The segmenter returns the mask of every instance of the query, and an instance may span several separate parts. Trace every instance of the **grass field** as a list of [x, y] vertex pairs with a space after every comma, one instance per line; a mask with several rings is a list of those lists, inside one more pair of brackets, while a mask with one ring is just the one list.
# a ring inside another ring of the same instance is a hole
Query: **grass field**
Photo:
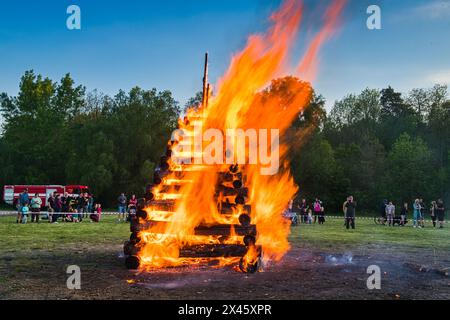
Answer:
[[[152, 292], [147, 298], [177, 298], [189, 291], [186, 284], [181, 290], [164, 290], [165, 286], [145, 290], [138, 286], [130, 286], [124, 281], [131, 277], [143, 277], [142, 274], [131, 273], [124, 268], [121, 254], [122, 244], [129, 236], [129, 225], [125, 223], [117, 223], [115, 216], [104, 216], [101, 223], [84, 222], [79, 224], [69, 223], [50, 224], [43, 221], [38, 224], [17, 225], [13, 216], [0, 217], [0, 298], [136, 298], [136, 293], [142, 299], [142, 290]], [[368, 259], [378, 259], [379, 263], [396, 272], [393, 266], [402, 267], [405, 262], [415, 265], [435, 265], [440, 269], [450, 267], [450, 225], [443, 229], [433, 229], [429, 224], [423, 229], [415, 229], [410, 226], [400, 227], [389, 227], [376, 225], [372, 220], [357, 220], [357, 230], [345, 230], [342, 219], [328, 219], [325, 225], [302, 225], [292, 228], [290, 239], [292, 249], [281, 263], [273, 265], [262, 277], [273, 285], [268, 274], [276, 278], [278, 273], [292, 272], [301, 277], [311, 271], [312, 279], [317, 268], [323, 268], [322, 274], [336, 272], [338, 266], [327, 265], [325, 257], [329, 255], [339, 256], [350, 253], [355, 259], [349, 267], [365, 272], [361, 268]], [[65, 287], [66, 274], [64, 269], [71, 264], [80, 265], [89, 279], [88, 289], [81, 292], [69, 292]], [[450, 282], [446, 279], [434, 279], [439, 289], [437, 298], [444, 296], [450, 297]], [[151, 280], [165, 281], [173, 276], [173, 271], [162, 271], [151, 276]], [[274, 298], [285, 298], [285, 291], [293, 290], [301, 298], [315, 297], [315, 295], [300, 295], [299, 288], [283, 288]], [[223, 284], [219, 281], [215, 284], [220, 287], [236, 276], [232, 270], [227, 270], [223, 277]], [[217, 298], [247, 298], [244, 292], [227, 294], [222, 291], [223, 295]], [[191, 272], [185, 270], [176, 273], [179, 278], [183, 275], [195, 282]], [[323, 288], [315, 288], [312, 281], [308, 293], [315, 290], [323, 292]], [[399, 280], [406, 271], [410, 277], [415, 275], [406, 269], [399, 273]], [[356, 293], [342, 296], [344, 298], [357, 298]], [[334, 281], [330, 278], [329, 286], [339, 286]], [[143, 284], [149, 279], [140, 278]], [[215, 289], [213, 285], [205, 291]], [[198, 290], [195, 284], [191, 290]], [[259, 298], [271, 298], [265, 295]], [[294, 298], [291, 292], [288, 297]], [[417, 277], [424, 277], [417, 273]]]

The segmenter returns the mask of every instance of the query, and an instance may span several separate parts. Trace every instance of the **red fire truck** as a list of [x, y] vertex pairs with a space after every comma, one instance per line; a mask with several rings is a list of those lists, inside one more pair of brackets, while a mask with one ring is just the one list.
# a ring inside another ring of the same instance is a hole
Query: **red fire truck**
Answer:
[[47, 201], [51, 194], [55, 192], [62, 195], [66, 192], [73, 197], [77, 197], [81, 193], [89, 192], [89, 187], [84, 185], [69, 185], [65, 186], [59, 185], [5, 185], [3, 195], [3, 201], [8, 204], [15, 206], [17, 202], [19, 195], [26, 189], [28, 190], [29, 198], [34, 197], [37, 192], [42, 200], [42, 207], [47, 207]]

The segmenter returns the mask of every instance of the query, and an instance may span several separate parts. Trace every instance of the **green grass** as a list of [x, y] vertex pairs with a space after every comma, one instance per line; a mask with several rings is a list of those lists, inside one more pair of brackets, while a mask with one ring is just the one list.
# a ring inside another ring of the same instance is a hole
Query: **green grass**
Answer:
[[116, 223], [116, 216], [108, 216], [104, 215], [100, 223], [90, 223], [88, 218], [81, 223], [66, 223], [50, 224], [47, 220], [43, 220], [38, 224], [34, 223], [20, 224], [15, 223], [17, 218], [10, 216], [4, 217], [0, 217], [0, 256], [6, 252], [11, 252], [23, 250], [50, 250], [81, 247], [86, 245], [99, 248], [103, 245], [122, 243], [129, 238], [130, 232], [128, 223]]
[[[433, 229], [429, 223], [424, 229], [414, 229], [410, 225], [403, 227], [391, 227], [376, 225], [372, 220], [357, 220], [356, 230], [345, 230], [342, 219], [330, 219], [323, 225], [300, 225], [291, 229], [290, 240], [293, 246], [300, 244], [317, 250], [330, 251], [343, 250], [356, 247], [376, 247], [383, 246], [387, 248], [391, 246], [414, 250], [425, 248], [433, 248], [437, 250], [450, 250], [450, 227], [447, 223], [444, 229]], [[24, 225], [16, 224], [14, 216], [0, 217], [0, 257], [3, 253], [27, 250], [46, 250], [51, 251], [61, 249], [71, 249], [76, 250], [82, 247], [100, 248], [104, 245], [120, 244], [129, 238], [130, 231], [128, 223], [116, 223], [116, 216], [108, 216], [104, 215], [100, 223], [90, 223], [87, 218], [81, 223], [66, 223], [50, 224], [44, 220], [38, 224], [30, 223]]]
[[328, 219], [325, 225], [302, 225], [292, 228], [290, 239], [292, 243], [299, 243], [318, 250], [331, 251], [350, 249], [357, 247], [373, 248], [379, 250], [401, 247], [405, 250], [412, 251], [424, 249], [433, 249], [441, 251], [450, 249], [450, 226], [447, 224], [443, 229], [433, 228], [431, 223], [426, 224], [425, 228], [421, 229], [413, 228], [411, 224], [403, 227], [392, 227], [377, 225], [371, 220], [356, 219], [356, 230], [346, 230], [341, 219]]

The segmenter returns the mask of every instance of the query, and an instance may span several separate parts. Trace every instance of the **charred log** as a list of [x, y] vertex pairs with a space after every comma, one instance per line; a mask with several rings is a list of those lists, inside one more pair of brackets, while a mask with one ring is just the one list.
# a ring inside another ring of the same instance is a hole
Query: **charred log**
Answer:
[[136, 215], [137, 217], [142, 219], [145, 220], [147, 219], [148, 215], [147, 211], [140, 209], [141, 210], [137, 210]]
[[[242, 272], [247, 273], [254, 273], [258, 271], [260, 269], [261, 265], [261, 261], [262, 247], [260, 246], [256, 246], [251, 249], [255, 248], [257, 252], [256, 256], [251, 258], [249, 257], [244, 256], [240, 259], [239, 263], [239, 267]], [[247, 250], [250, 250], [250, 246], [249, 249]]]
[[127, 269], [135, 270], [139, 268], [140, 264], [140, 260], [137, 256], [131, 255], [132, 256], [127, 256], [125, 260], [125, 264]]
[[246, 246], [248, 246], [255, 245], [256, 241], [256, 240], [255, 236], [251, 235], [246, 235], [245, 237], [244, 235], [243, 241]]
[[[218, 224], [216, 225], [203, 225], [197, 226], [194, 230], [194, 235], [208, 235], [229, 236], [233, 234], [232, 229], [233, 227], [235, 235], [244, 236], [248, 234], [256, 235], [256, 225], [251, 225], [245, 226], [234, 224], [236, 225], [224, 224]], [[155, 221], [151, 220], [140, 223], [136, 220], [133, 220], [130, 226], [131, 232], [148, 231], [154, 233], [164, 233], [170, 223], [171, 222], [159, 221]]]
[[238, 219], [241, 225], [245, 227], [249, 226], [251, 222], [251, 217], [249, 215], [245, 214], [241, 214]]
[[206, 258], [225, 257], [239, 257], [245, 255], [247, 250], [245, 246], [237, 244], [204, 244], [200, 245], [193, 245], [180, 248], [180, 257]]
[[241, 196], [246, 197], [248, 194], [248, 188], [243, 188], [237, 189], [233, 187], [229, 187], [222, 185], [217, 185], [215, 191], [216, 196], [219, 196], [220, 194], [223, 196]]
[[234, 203], [226, 202], [221, 202], [218, 204], [218, 208], [221, 214], [231, 214], [237, 211], [241, 208], [243, 213], [251, 214], [251, 206], [249, 205], [238, 205]]
[[124, 244], [124, 249], [123, 247], [124, 254], [128, 256], [133, 255], [138, 255], [139, 251], [139, 249], [135, 244], [130, 241], [126, 241]]
[[131, 232], [130, 238], [130, 242], [134, 244], [136, 244], [142, 241], [141, 237], [140, 237], [138, 232], [133, 232], [132, 234]]

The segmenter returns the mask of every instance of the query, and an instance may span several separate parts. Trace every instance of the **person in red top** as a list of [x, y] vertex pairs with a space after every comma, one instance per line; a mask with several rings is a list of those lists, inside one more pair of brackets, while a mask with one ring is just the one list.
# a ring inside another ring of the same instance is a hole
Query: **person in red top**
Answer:
[[95, 206], [94, 213], [90, 214], [91, 223], [92, 222], [97, 222], [97, 224], [100, 220], [102, 212], [101, 204], [97, 203], [99, 204], [95, 204]]
[[137, 199], [135, 194], [133, 194], [130, 199], [128, 203], [128, 214], [127, 221], [129, 221], [131, 217], [135, 215], [137, 208]]

